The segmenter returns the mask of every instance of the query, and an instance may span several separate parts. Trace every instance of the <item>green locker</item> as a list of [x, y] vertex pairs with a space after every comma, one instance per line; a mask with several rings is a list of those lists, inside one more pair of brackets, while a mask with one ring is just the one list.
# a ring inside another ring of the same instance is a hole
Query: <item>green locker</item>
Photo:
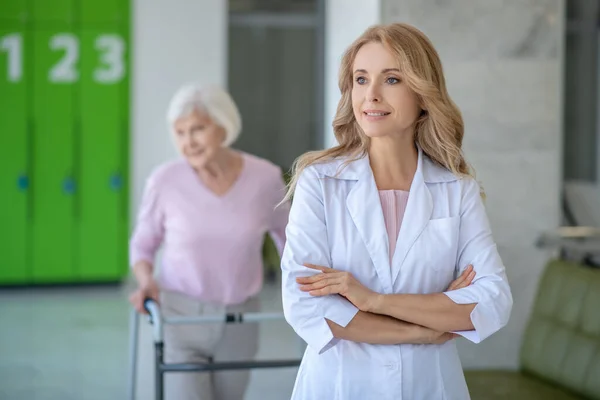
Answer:
[[32, 163], [32, 194], [33, 198], [32, 215], [32, 270], [34, 282], [68, 282], [75, 279], [73, 263], [74, 209], [74, 196], [77, 189], [74, 177], [74, 84], [79, 78], [79, 55], [78, 38], [73, 33], [63, 30], [41, 30], [33, 32], [33, 75], [32, 106], [33, 128]]
[[[41, 22], [48, 23], [63, 23], [72, 24], [75, 19], [75, 0], [31, 0], [31, 18], [37, 23]], [[92, 1], [90, 0], [81, 0], [81, 2]]]
[[128, 215], [129, 91], [129, 0], [0, 0], [0, 194], [0, 251], [4, 260], [0, 267], [0, 284], [63, 283], [117, 281], [127, 274]]
[[29, 42], [23, 29], [18, 25], [4, 27], [0, 24], [0, 109], [2, 113], [0, 117], [0, 194], [0, 252], [2, 256], [2, 265], [0, 269], [0, 284], [24, 283], [30, 279], [30, 272], [27, 264], [28, 222], [28, 152], [29, 139], [27, 111], [27, 75], [25, 70], [28, 60], [25, 49]]
[[115, 24], [127, 27], [129, 24], [129, 5], [127, 1], [119, 0], [107, 0], [103, 1], [82, 1], [80, 4], [80, 12], [79, 21], [84, 28], [87, 26], [94, 27], [99, 24], [116, 26]]
[[125, 188], [127, 169], [128, 106], [127, 47], [125, 34], [114, 29], [83, 29], [80, 33], [82, 54], [81, 59], [81, 77], [79, 87], [80, 115], [78, 162], [78, 181], [82, 183], [78, 192], [77, 235], [78, 239], [76, 263], [80, 279], [90, 281], [117, 280], [126, 274], [127, 266], [127, 195]]
[[27, 0], [2, 0], [0, 3], [0, 24], [7, 22], [17, 22], [21, 23], [25, 21], [27, 14]]

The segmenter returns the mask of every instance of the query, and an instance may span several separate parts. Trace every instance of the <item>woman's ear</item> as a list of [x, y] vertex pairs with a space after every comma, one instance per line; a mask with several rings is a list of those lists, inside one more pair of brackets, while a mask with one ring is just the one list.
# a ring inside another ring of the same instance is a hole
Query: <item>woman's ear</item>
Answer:
[[420, 96], [418, 96], [418, 104], [421, 109], [421, 115], [427, 113], [427, 107], [424, 103], [423, 98]]
[[222, 144], [226, 142], [227, 138], [227, 132], [224, 127], [219, 126], [218, 133], [220, 137], [220, 141]]

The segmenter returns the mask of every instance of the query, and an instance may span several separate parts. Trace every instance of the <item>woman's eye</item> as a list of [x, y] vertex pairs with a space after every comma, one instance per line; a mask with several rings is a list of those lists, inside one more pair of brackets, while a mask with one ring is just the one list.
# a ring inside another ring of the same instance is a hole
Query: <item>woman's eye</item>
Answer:
[[391, 84], [395, 84], [400, 82], [400, 80], [398, 78], [390, 77], [388, 79], [387, 77], [386, 83]]
[[366, 79], [363, 77], [358, 77], [354, 80], [360, 85], [362, 85], [362, 84], [366, 83]]

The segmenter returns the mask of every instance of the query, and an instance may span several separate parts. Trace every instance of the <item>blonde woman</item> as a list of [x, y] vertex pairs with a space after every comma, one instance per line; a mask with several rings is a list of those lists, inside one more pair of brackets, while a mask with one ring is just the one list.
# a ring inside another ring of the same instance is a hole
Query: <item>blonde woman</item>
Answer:
[[[129, 299], [139, 312], [143, 312], [143, 300], [147, 297], [157, 300], [166, 316], [195, 316], [228, 312], [259, 311], [258, 295], [263, 284], [262, 246], [265, 233], [269, 232], [280, 251], [284, 244], [289, 208], [286, 203], [275, 209], [286, 193], [280, 168], [265, 160], [230, 148], [241, 131], [241, 120], [237, 107], [227, 92], [218, 87], [189, 85], [179, 89], [169, 105], [168, 120], [174, 139], [182, 158], [158, 167], [148, 179], [139, 214], [137, 225], [130, 244], [130, 261], [140, 287]], [[190, 326], [167, 326], [165, 333], [165, 361], [169, 363], [192, 363], [205, 362], [210, 358], [219, 361], [250, 360], [256, 355], [258, 344], [258, 328], [256, 324], [230, 325], [215, 324]], [[249, 379], [249, 370], [214, 373], [171, 373], [166, 375], [166, 400], [238, 400], [243, 398]], [[164, 249], [161, 267], [156, 281], [153, 263], [156, 252], [162, 243]]]
[[479, 188], [462, 154], [463, 124], [459, 111], [448, 95], [438, 53], [423, 33], [405, 23], [371, 27], [349, 47], [342, 60], [339, 83], [342, 94], [333, 126], [339, 145], [326, 150], [305, 154], [297, 160], [289, 194], [294, 194], [282, 263], [284, 311], [288, 322], [308, 344], [298, 375], [292, 398], [306, 400], [334, 399], [379, 400], [469, 399], [469, 395], [454, 339], [458, 334], [477, 344], [506, 325], [513, 303], [504, 268], [491, 233]]

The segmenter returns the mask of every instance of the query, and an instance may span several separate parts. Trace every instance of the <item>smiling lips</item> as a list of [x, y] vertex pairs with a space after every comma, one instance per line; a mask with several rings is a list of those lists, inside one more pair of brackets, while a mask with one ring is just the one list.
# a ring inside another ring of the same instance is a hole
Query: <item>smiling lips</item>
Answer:
[[198, 151], [191, 152], [190, 151], [189, 156], [197, 156], [201, 155], [204, 151], [205, 150], [196, 150]]
[[390, 112], [379, 110], [364, 110], [363, 113], [368, 121], [376, 121], [382, 119], [386, 116], [390, 114]]

